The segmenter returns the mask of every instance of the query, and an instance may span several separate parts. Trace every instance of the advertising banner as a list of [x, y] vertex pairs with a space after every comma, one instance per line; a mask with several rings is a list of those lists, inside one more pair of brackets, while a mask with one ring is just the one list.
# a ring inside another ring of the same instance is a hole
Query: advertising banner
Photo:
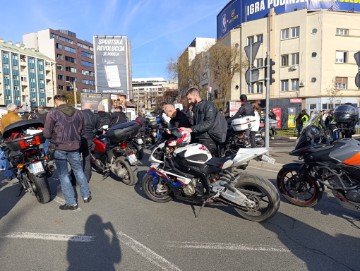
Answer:
[[276, 14], [280, 14], [294, 11], [302, 9], [313, 10], [326, 10], [354, 12], [360, 12], [360, 0], [241, 0], [234, 0], [229, 2], [217, 16], [217, 38], [220, 39], [232, 29], [239, 26], [242, 23], [267, 17], [271, 9], [273, 8]]
[[288, 128], [295, 128], [296, 126], [295, 119], [296, 113], [296, 109], [295, 107], [291, 107], [289, 108], [288, 109]]
[[130, 54], [129, 52], [130, 48], [128, 40], [126, 36], [93, 36], [94, 48], [95, 64], [96, 86], [96, 93], [115, 93], [128, 96], [130, 80], [131, 63], [129, 59]]
[[282, 118], [282, 109], [280, 108], [273, 108], [273, 111], [276, 116], [276, 121], [277, 119], [278, 125], [274, 128], [280, 129], [282, 127], [282, 123], [281, 118], [282, 120], [281, 116]]
[[85, 93], [81, 93], [81, 108], [83, 109], [84, 102], [85, 103], [90, 103], [93, 110], [96, 111], [97, 111], [98, 106], [100, 103], [104, 105], [105, 107], [105, 111], [109, 112], [111, 98], [110, 100], [110, 94]]

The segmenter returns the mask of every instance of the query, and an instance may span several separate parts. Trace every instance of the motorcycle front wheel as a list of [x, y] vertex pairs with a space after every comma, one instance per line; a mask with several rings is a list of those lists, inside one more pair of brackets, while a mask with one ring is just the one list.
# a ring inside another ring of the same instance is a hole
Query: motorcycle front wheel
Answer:
[[242, 173], [237, 179], [235, 187], [249, 199], [255, 202], [255, 206], [246, 208], [236, 208], [237, 212], [244, 218], [256, 222], [263, 222], [269, 219], [275, 215], [279, 208], [280, 204], [280, 199], [279, 194], [274, 185], [268, 180], [264, 178], [246, 173]]
[[163, 182], [159, 176], [156, 177], [149, 174], [147, 174], [143, 177], [142, 182], [142, 186], [143, 190], [148, 198], [156, 202], [163, 203], [171, 201], [172, 199], [170, 195], [170, 191], [167, 185], [163, 183], [161, 182]]
[[121, 179], [121, 181], [127, 185], [131, 186], [135, 184], [135, 176], [133, 171], [131, 168], [130, 164], [126, 161], [124, 157], [120, 156], [121, 157], [114, 158], [110, 168], [111, 172]]
[[305, 174], [300, 179], [298, 173], [295, 169], [283, 168], [279, 172], [277, 176], [277, 186], [280, 192], [288, 202], [301, 207], [311, 207], [317, 204], [322, 196], [322, 192], [317, 184], [315, 179], [311, 175]]
[[39, 202], [43, 204], [47, 203], [51, 200], [51, 196], [50, 189], [45, 173], [41, 176], [35, 176], [34, 174], [28, 173], [28, 177], [31, 183], [32, 189], [32, 190], [38, 201]]

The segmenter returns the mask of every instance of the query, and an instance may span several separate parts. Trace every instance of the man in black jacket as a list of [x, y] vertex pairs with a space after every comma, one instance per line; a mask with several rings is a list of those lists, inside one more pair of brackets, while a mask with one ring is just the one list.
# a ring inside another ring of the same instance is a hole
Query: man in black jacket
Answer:
[[163, 107], [164, 112], [167, 116], [171, 118], [169, 124], [170, 122], [170, 127], [168, 128], [177, 128], [184, 127], [186, 128], [191, 127], [190, 122], [187, 115], [182, 111], [178, 110], [180, 109], [175, 109], [174, 105], [170, 104], [165, 104]]
[[214, 104], [210, 101], [205, 101], [201, 99], [199, 91], [197, 88], [192, 87], [188, 91], [186, 95], [189, 104], [193, 106], [192, 110], [193, 112], [193, 125], [189, 128], [183, 128], [192, 133], [192, 138], [193, 142], [199, 143], [205, 145], [213, 155], [216, 154], [216, 144], [210, 136], [208, 132], [214, 125], [215, 120], [217, 112], [217, 109]]
[[111, 115], [111, 123], [110, 125], [112, 126], [116, 124], [123, 123], [128, 121], [126, 114], [122, 111], [122, 107], [120, 106], [118, 106], [114, 108], [114, 112]]
[[107, 125], [108, 125], [109, 128], [111, 124], [111, 117], [109, 113], [107, 112], [105, 112], [105, 107], [104, 105], [100, 103], [98, 106], [98, 110], [97, 114], [99, 118], [99, 121], [97, 129], [100, 129], [102, 126]]
[[81, 111], [84, 117], [84, 131], [85, 129], [84, 135], [82, 138], [80, 150], [83, 160], [83, 166], [85, 175], [89, 183], [92, 173], [90, 159], [90, 155], [93, 144], [92, 140], [95, 136], [94, 133], [97, 128], [99, 125], [99, 117], [91, 111], [92, 108], [90, 103], [84, 103], [82, 107], [84, 108]]

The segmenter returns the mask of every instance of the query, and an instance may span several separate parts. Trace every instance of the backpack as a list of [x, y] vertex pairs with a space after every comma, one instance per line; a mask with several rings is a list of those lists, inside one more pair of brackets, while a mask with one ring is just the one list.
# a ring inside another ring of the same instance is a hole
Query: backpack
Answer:
[[208, 131], [208, 133], [213, 140], [217, 143], [224, 143], [226, 139], [228, 124], [227, 126], [227, 121], [225, 117], [221, 112], [217, 111], [213, 127]]

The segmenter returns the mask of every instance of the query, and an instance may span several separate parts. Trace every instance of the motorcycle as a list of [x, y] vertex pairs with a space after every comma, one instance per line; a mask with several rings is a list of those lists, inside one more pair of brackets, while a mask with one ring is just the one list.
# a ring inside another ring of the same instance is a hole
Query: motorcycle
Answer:
[[170, 201], [174, 198], [195, 204], [202, 204], [196, 218], [204, 206], [216, 202], [228, 206], [234, 207], [242, 217], [252, 221], [261, 222], [271, 218], [277, 211], [279, 207], [279, 195], [273, 184], [265, 178], [243, 172], [236, 171], [236, 167], [243, 165], [252, 159], [262, 159], [271, 162], [271, 158], [264, 155], [269, 151], [265, 148], [241, 149], [234, 156], [219, 158], [213, 157], [205, 146], [197, 143], [190, 144], [190, 133], [177, 129], [167, 129], [162, 141], [152, 152], [150, 157], [151, 165], [142, 181], [142, 188], [149, 199], [162, 203]]
[[360, 211], [360, 151], [360, 141], [350, 138], [346, 138], [334, 141], [333, 133], [323, 125], [320, 114], [318, 113], [312, 115], [308, 123], [302, 130], [297, 142], [294, 150], [290, 152], [290, 155], [298, 156], [303, 162], [285, 164], [277, 176], [277, 187], [286, 200], [295, 205], [303, 207], [311, 207], [317, 204], [320, 200], [326, 188], [330, 190], [341, 205], [345, 208], [357, 211]]
[[138, 135], [141, 127], [140, 123], [135, 121], [118, 124], [108, 129], [101, 129], [96, 133], [97, 135], [93, 140], [94, 146], [90, 156], [91, 165], [96, 172], [103, 174], [105, 179], [112, 173], [121, 179], [126, 185], [134, 185], [137, 179], [136, 178], [137, 166], [143, 157], [143, 141]]
[[21, 186], [21, 189], [19, 195], [24, 191], [34, 195], [40, 203], [48, 203], [51, 199], [51, 194], [48, 179], [54, 171], [55, 167], [49, 163], [47, 156], [44, 155], [43, 146], [45, 139], [42, 134], [43, 124], [37, 120], [22, 120], [4, 127], [2, 149], [4, 150], [9, 161], [10, 167], [13, 171]]
[[[220, 156], [226, 156], [236, 154], [240, 148], [251, 148], [250, 140], [249, 135], [254, 121], [254, 117], [250, 116], [246, 116], [241, 118], [235, 119], [229, 125], [227, 130], [227, 134], [225, 143], [221, 144], [221, 148], [220, 148], [222, 155]], [[264, 139], [258, 131], [255, 135], [255, 142], [257, 148], [264, 147], [265, 143]]]

